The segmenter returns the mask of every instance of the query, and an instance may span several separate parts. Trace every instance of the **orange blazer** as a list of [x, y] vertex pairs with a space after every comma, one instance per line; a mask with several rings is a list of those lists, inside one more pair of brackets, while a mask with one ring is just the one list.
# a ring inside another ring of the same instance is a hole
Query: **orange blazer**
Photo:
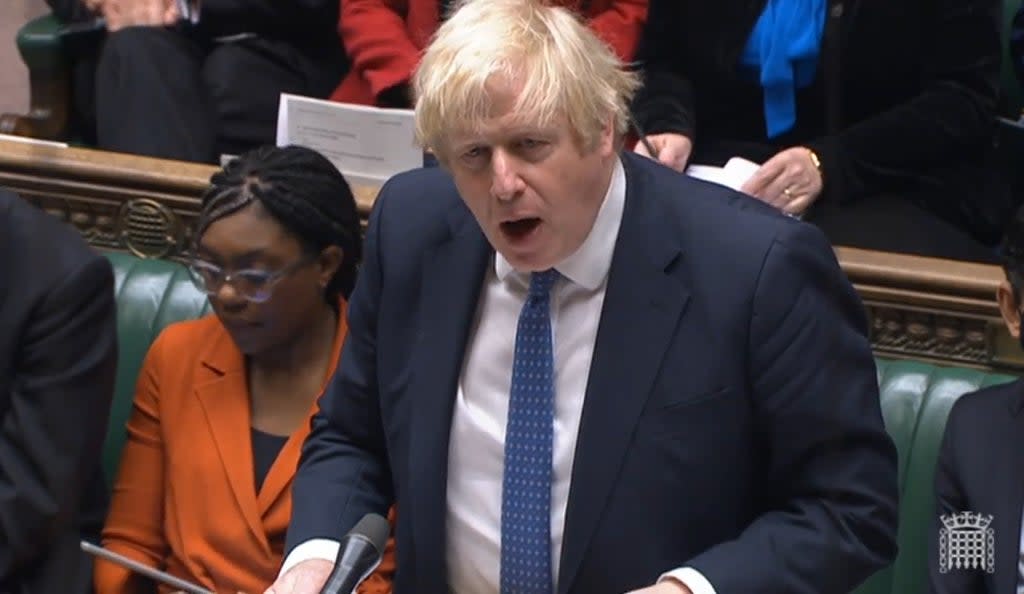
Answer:
[[[339, 34], [352, 63], [352, 68], [331, 96], [334, 101], [367, 105], [374, 105], [382, 91], [409, 80], [419, 61], [420, 54], [432, 38], [439, 24], [439, 0], [340, 0]], [[591, 0], [586, 15], [593, 30], [627, 63], [633, 59], [647, 14], [648, 0]], [[582, 0], [555, 0], [555, 4], [578, 10], [582, 5]]]
[[[261, 594], [274, 581], [282, 560], [285, 535], [291, 512], [291, 488], [303, 441], [310, 431], [308, 422], [291, 434], [266, 476], [260, 491], [256, 493], [250, 430], [250, 411], [244, 357], [215, 315], [172, 325], [164, 330], [150, 348], [140, 372], [132, 414], [127, 424], [128, 434], [101, 543], [106, 548], [219, 593]], [[131, 570], [98, 559], [94, 578], [97, 594], [122, 594], [130, 591]], [[390, 576], [395, 565], [391, 545], [379, 569], [359, 590], [364, 594], [390, 593]], [[333, 374], [346, 331], [345, 305], [342, 301], [331, 369], [324, 382]]]

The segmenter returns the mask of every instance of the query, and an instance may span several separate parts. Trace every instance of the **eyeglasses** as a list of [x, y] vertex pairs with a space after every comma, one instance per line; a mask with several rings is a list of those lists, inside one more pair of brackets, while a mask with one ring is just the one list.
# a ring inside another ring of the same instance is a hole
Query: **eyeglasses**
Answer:
[[309, 254], [275, 272], [258, 269], [242, 269], [228, 273], [221, 267], [204, 260], [193, 259], [189, 266], [190, 277], [196, 288], [209, 296], [214, 296], [226, 282], [230, 284], [237, 294], [250, 302], [259, 303], [266, 302], [272, 296], [273, 290], [278, 282], [301, 267], [312, 262], [318, 257], [314, 254]]

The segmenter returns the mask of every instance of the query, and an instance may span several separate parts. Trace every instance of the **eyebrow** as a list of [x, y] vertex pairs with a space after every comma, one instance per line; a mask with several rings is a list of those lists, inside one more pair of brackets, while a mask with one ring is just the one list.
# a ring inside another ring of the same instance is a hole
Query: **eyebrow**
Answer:
[[[258, 249], [249, 250], [231, 259], [234, 262], [246, 262], [251, 261], [266, 255], [266, 251], [263, 249]], [[202, 243], [197, 246], [196, 253], [198, 255], [208, 257], [216, 263], [223, 263], [225, 259]]]

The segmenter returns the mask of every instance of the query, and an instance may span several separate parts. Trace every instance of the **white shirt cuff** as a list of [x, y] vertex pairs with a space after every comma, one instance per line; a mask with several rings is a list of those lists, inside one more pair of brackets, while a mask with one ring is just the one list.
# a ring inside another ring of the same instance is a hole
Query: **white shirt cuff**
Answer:
[[329, 539], [318, 538], [308, 540], [296, 546], [286, 558], [282, 566], [278, 575], [279, 577], [285, 573], [294, 566], [301, 562], [313, 559], [323, 559], [335, 563], [340, 546], [340, 543]]
[[674, 579], [685, 585], [694, 594], [716, 594], [714, 587], [711, 584], [699, 571], [689, 567], [684, 567], [666, 573], [659, 577], [658, 584], [668, 579]]

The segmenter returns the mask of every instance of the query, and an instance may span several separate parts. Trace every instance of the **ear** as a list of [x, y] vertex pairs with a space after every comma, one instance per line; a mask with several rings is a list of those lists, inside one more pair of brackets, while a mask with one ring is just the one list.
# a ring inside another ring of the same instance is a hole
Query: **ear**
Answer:
[[999, 284], [996, 292], [996, 296], [1000, 311], [1005, 324], [1010, 334], [1015, 338], [1019, 338], [1021, 329], [1021, 317], [1018, 302], [1013, 289], [1009, 282], [1005, 280]]
[[321, 287], [326, 288], [338, 271], [344, 260], [344, 252], [339, 246], [331, 245], [322, 250], [317, 260], [319, 281]]

